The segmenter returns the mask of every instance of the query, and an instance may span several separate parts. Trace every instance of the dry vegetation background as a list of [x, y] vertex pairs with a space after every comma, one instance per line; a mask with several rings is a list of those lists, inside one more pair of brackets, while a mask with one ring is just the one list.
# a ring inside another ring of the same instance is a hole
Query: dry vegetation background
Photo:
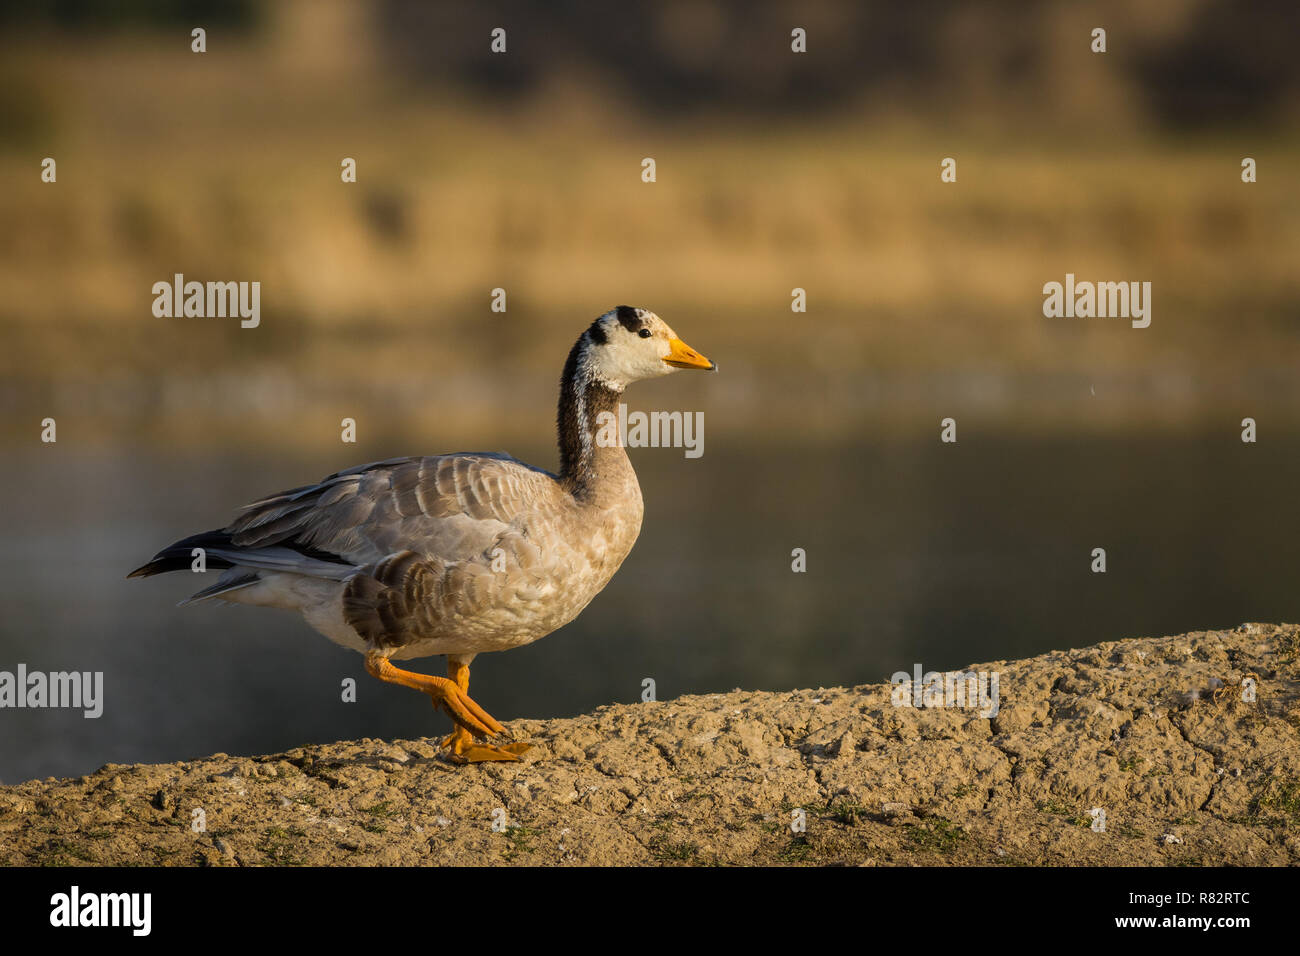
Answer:
[[[334, 445], [341, 416], [359, 416], [365, 437], [405, 436], [408, 452], [548, 434], [554, 374], [573, 336], [596, 314], [621, 301], [653, 307], [727, 372], [709, 383], [710, 434], [837, 436], [954, 414], [1013, 428], [1151, 426], [1270, 411], [1297, 418], [1300, 191], [1296, 189], [1296, 68], [1285, 48], [1298, 19], [1291, 5], [1176, 2], [879, 8], [850, 3], [633, 5], [617, 14], [586, 6], [331, 3], [125, 4], [117, 17], [74, 2], [5, 15], [0, 133], [0, 297], [3, 436], [26, 443], [45, 414], [77, 441]], [[1153, 282], [1153, 325], [1139, 332], [1121, 321], [1044, 319], [1041, 286], [1065, 275]], [[262, 327], [243, 331], [231, 320], [153, 318], [151, 284], [172, 276], [262, 282]], [[695, 380], [673, 391], [673, 407], [702, 407]], [[488, 30], [508, 27], [509, 54], [488, 54]], [[790, 26], [809, 29], [809, 54], [789, 53]], [[1110, 53], [1089, 53], [1089, 30], [1108, 28]], [[208, 28], [208, 53], [189, 52], [191, 26]], [[357, 158], [359, 183], [340, 184], [339, 160]], [[1259, 160], [1259, 183], [1240, 183], [1241, 157]], [[939, 160], [957, 158], [958, 184], [939, 183]], [[808, 289], [808, 315], [789, 312], [792, 287]], [[40, 183], [39, 161], [57, 158], [58, 184]], [[509, 312], [489, 312], [489, 291], [507, 288]], [[657, 159], [658, 183], [640, 182], [641, 157]]]

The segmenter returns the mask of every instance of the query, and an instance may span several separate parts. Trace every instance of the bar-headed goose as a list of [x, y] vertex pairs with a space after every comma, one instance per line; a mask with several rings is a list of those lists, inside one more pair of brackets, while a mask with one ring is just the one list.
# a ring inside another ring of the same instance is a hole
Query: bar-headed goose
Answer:
[[[652, 311], [621, 306], [598, 318], [576, 341], [563, 368], [558, 409], [559, 473], [552, 474], [502, 454], [470, 453], [396, 459], [354, 467], [313, 484], [268, 497], [244, 507], [228, 527], [191, 536], [166, 548], [130, 577], [192, 568], [193, 548], [205, 549], [207, 566], [226, 569], [217, 583], [196, 593], [186, 604], [214, 599], [298, 610], [311, 626], [334, 641], [362, 652], [372, 676], [426, 693], [457, 725], [443, 744], [456, 761], [516, 760], [529, 746], [517, 743], [500, 746], [474, 740], [502, 733], [504, 728], [468, 696], [469, 665], [477, 654], [523, 646], [571, 622], [611, 578], [631, 550], [640, 530], [644, 507], [636, 477], [622, 444], [598, 439], [600, 412], [616, 413], [620, 395], [629, 383], [687, 368], [716, 370], [716, 365], [688, 346]], [[398, 669], [389, 660], [447, 656], [447, 679]]]

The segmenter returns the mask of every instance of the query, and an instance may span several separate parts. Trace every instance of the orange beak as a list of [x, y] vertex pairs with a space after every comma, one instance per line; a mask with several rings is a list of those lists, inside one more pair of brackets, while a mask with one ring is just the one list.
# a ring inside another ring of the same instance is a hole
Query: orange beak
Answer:
[[690, 347], [682, 340], [674, 338], [669, 340], [670, 351], [662, 360], [668, 364], [680, 368], [688, 368], [708, 370], [717, 370], [716, 364]]

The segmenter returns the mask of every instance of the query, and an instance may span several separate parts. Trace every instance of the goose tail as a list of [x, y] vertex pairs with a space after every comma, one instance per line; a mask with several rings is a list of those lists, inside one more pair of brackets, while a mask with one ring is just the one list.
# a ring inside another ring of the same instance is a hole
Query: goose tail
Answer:
[[220, 569], [233, 567], [233, 562], [212, 552], [226, 550], [232, 548], [231, 533], [221, 530], [198, 533], [176, 542], [160, 551], [150, 561], [130, 572], [128, 578], [146, 577], [167, 572], [191, 569], [194, 559], [193, 550], [198, 548], [207, 553], [206, 560], [208, 566]]

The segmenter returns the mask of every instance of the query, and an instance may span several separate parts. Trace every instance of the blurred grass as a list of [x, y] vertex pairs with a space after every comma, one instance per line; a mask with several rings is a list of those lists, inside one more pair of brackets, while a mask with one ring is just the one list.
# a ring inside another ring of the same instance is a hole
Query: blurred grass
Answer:
[[[651, 307], [725, 370], [717, 379], [645, 394], [673, 407], [710, 407], [719, 428], [831, 437], [869, 422], [879, 427], [963, 412], [1027, 427], [1065, 421], [1090, 428], [1248, 414], [1263, 406], [1297, 418], [1300, 197], [1285, 178], [1300, 157], [1296, 139], [1220, 132], [1183, 140], [1139, 135], [1126, 120], [1061, 136], [1053, 127], [947, 131], [896, 116], [770, 122], [696, 118], [682, 123], [625, 114], [575, 80], [514, 109], [387, 80], [363, 41], [327, 68], [274, 30], [195, 57], [186, 44], [127, 36], [110, 40], [33, 38], [5, 49], [6, 103], [42, 103], [5, 119], [0, 218], [15, 226], [0, 233], [0, 315], [8, 347], [0, 353], [2, 438], [30, 441], [43, 415], [74, 415], [84, 440], [129, 434], [146, 441], [336, 442], [338, 418], [369, 414], [371, 434], [419, 431], [448, 442], [506, 440], [548, 427], [555, 377], [568, 346], [591, 317], [621, 302]], [[1132, 331], [1124, 320], [1045, 320], [1040, 287], [1072, 271], [1080, 278], [1153, 282], [1153, 326]], [[243, 331], [234, 320], [153, 318], [151, 285], [177, 272], [189, 278], [262, 282], [262, 327]], [[1260, 183], [1239, 182], [1241, 156], [1259, 160]], [[958, 184], [939, 183], [939, 160], [957, 157]], [[358, 159], [359, 183], [338, 181], [343, 156]], [[40, 183], [39, 160], [57, 158], [58, 184]], [[790, 290], [807, 289], [809, 313], [790, 313]], [[490, 289], [507, 289], [509, 312], [489, 311]], [[640, 182], [641, 157], [657, 159], [658, 182]]]

